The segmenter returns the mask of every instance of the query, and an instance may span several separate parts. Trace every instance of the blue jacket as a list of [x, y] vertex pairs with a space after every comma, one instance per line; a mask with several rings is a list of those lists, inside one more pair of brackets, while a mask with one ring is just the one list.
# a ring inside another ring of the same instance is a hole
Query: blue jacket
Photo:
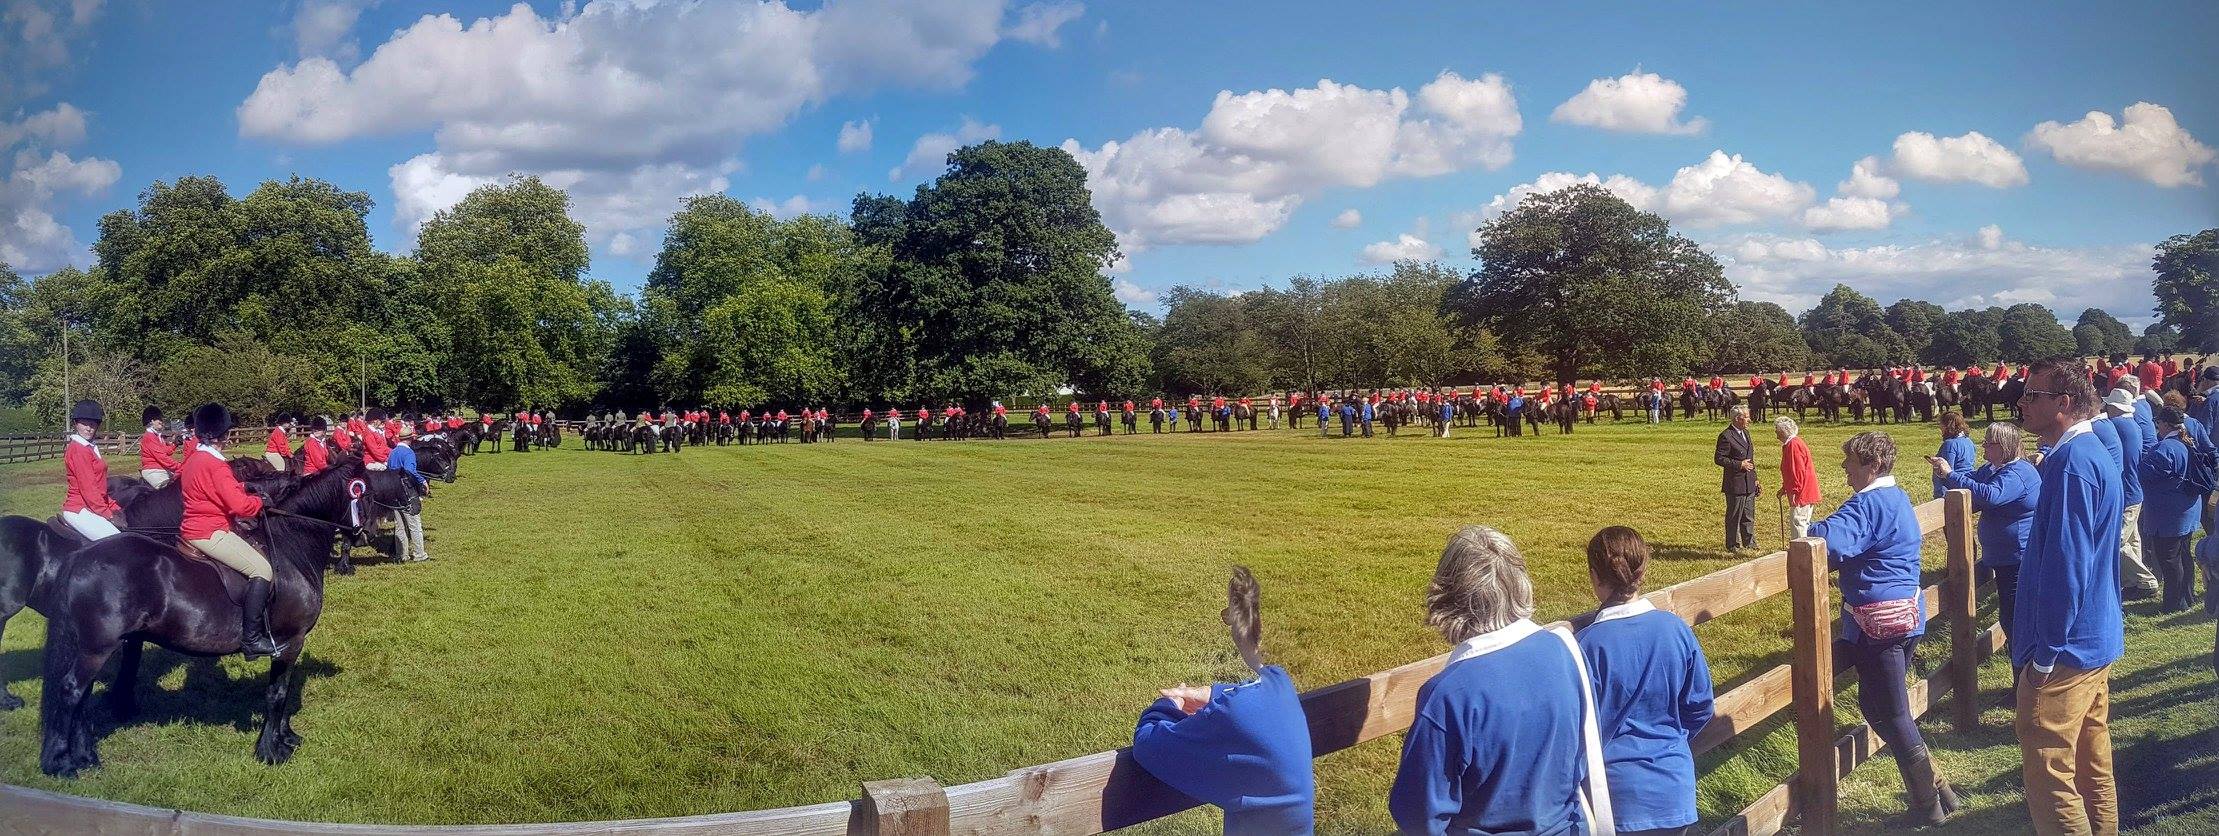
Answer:
[[2124, 510], [2122, 476], [2093, 432], [2068, 433], [2068, 437], [2054, 447], [2041, 465], [2042, 488], [2019, 577], [2018, 601], [2010, 634], [2014, 665], [2048, 666], [2062, 663], [2086, 670], [2108, 665], [2123, 655], [2123, 626], [2118, 578], [2118, 547]]
[[1697, 640], [1684, 621], [1672, 613], [1654, 609], [1621, 618], [1610, 618], [1612, 607], [1577, 636], [1595, 688], [1597, 718], [1616, 828], [1621, 831], [1684, 827], [1697, 821], [1695, 766], [1689, 742], [1713, 716], [1713, 691], [1707, 663]]
[[404, 472], [413, 477], [420, 487], [428, 486], [428, 480], [418, 471], [416, 455], [410, 445], [395, 444], [390, 450], [386, 464], [388, 470]]
[[[1956, 436], [1943, 441], [1936, 455], [1948, 462], [1953, 472], [1969, 472], [1978, 467], [1978, 452], [1968, 436]], [[1934, 498], [1940, 498], [1949, 487], [1942, 478], [1933, 478]]]
[[2214, 431], [2219, 431], [2219, 385], [2216, 385], [2204, 392], [2204, 404], [2190, 416], [2195, 418], [2206, 428], [2207, 434]]
[[1585, 770], [1583, 755], [1583, 702], [1576, 662], [1558, 637], [1542, 629], [1503, 649], [1454, 662], [1422, 687], [1387, 806], [1402, 833], [1419, 834], [1570, 836], [1586, 832], [1577, 801]]
[[1893, 477], [1881, 477], [1866, 489], [1855, 493], [1829, 516], [1811, 525], [1808, 535], [1826, 540], [1830, 567], [1838, 570], [1844, 613], [1839, 634], [1847, 640], [1861, 643], [1865, 638], [1847, 611], [1851, 607], [1882, 601], [1918, 599], [1919, 620], [1907, 636], [1923, 635], [1926, 614], [1920, 590], [1922, 539], [1915, 512], [1907, 494], [1896, 485]]
[[2140, 462], [2151, 439], [2143, 436], [2141, 427], [2132, 415], [2124, 415], [2106, 419], [2118, 436], [2122, 478], [2123, 502], [2129, 507], [2143, 504], [2144, 494], [2139, 478]]
[[2036, 466], [2021, 458], [2001, 467], [1985, 465], [1969, 473], [1953, 471], [1947, 479], [1949, 488], [1969, 490], [1974, 507], [1980, 514], [1976, 532], [1981, 552], [1979, 565], [1992, 568], [2018, 566], [2024, 553], [2041, 491], [2041, 478]]
[[2191, 534], [2200, 523], [2202, 493], [2187, 483], [2195, 456], [2206, 455], [2209, 451], [2200, 448], [2193, 453], [2176, 436], [2162, 439], [2141, 458], [2139, 475], [2144, 487], [2145, 502], [2139, 522], [2144, 537], [2182, 537]]
[[1237, 685], [1213, 683], [1211, 701], [1194, 714], [1188, 716], [1166, 697], [1147, 708], [1134, 732], [1132, 756], [1149, 773], [1173, 788], [1223, 809], [1225, 834], [1308, 834], [1314, 830], [1314, 783], [1310, 735], [1296, 686], [1282, 667], [1266, 666], [1255, 681]]

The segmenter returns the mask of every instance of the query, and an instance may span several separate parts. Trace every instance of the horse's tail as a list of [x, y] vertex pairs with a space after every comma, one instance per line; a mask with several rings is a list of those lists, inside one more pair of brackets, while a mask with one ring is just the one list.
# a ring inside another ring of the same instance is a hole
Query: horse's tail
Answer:
[[41, 769], [48, 774], [60, 774], [71, 757], [70, 746], [73, 735], [73, 716], [78, 708], [71, 692], [77, 684], [74, 672], [80, 664], [80, 644], [73, 619], [63, 612], [47, 619], [42, 669], [40, 720], [42, 738], [40, 756]]

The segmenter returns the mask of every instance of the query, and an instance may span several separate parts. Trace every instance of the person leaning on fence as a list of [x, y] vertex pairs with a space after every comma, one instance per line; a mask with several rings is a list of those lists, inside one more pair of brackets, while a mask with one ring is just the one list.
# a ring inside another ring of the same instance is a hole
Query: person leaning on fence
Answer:
[[172, 481], [181, 466], [175, 457], [176, 448], [161, 436], [166, 427], [163, 414], [158, 407], [147, 406], [142, 414], [142, 423], [145, 429], [140, 442], [140, 475], [148, 484], [157, 489], [164, 487]]
[[1650, 550], [1634, 529], [1617, 525], [1600, 530], [1587, 545], [1588, 570], [1601, 609], [1577, 638], [1592, 679], [1595, 711], [1618, 834], [1681, 834], [1697, 821], [1695, 764], [1689, 742], [1713, 716], [1713, 692], [1707, 662], [1691, 629], [1678, 615], [1657, 609], [1639, 594]]
[[1726, 550], [1733, 551], [1757, 546], [1754, 535], [1754, 509], [1761, 487], [1755, 471], [1752, 442], [1748, 433], [1749, 411], [1745, 406], [1735, 406], [1732, 411], [1731, 424], [1718, 435], [1713, 460], [1722, 470], [1722, 490], [1726, 499], [1724, 523]]
[[1808, 536], [1812, 512], [1821, 497], [1815, 465], [1806, 443], [1800, 438], [1798, 425], [1794, 418], [1783, 415], [1774, 420], [1775, 433], [1781, 444], [1781, 485], [1777, 493], [1789, 507], [1789, 533], [1792, 538], [1798, 539]]
[[[1976, 468], [1977, 458], [1975, 447], [1969, 437], [1969, 425], [1963, 415], [1957, 412], [1943, 412], [1939, 419], [1942, 441], [1935, 456], [1946, 461], [1952, 471], [1967, 472]], [[1940, 499], [1948, 488], [1938, 474], [1933, 480], [1933, 498]]]
[[2077, 361], [2047, 361], [2032, 366], [2019, 405], [2027, 429], [2041, 437], [2048, 451], [2039, 466], [2043, 484], [2020, 573], [2019, 599], [2013, 626], [2012, 664], [2020, 668], [2016, 730], [2022, 751], [2024, 790], [2036, 833], [2117, 833], [2119, 818], [2109, 730], [2109, 666], [2124, 654], [2118, 566], [2124, 495], [2119, 465], [2095, 433], [2096, 395], [2083, 365]]
[[1938, 824], [1959, 807], [1953, 788], [1939, 777], [1912, 715], [1905, 676], [1925, 627], [1926, 615], [1920, 590], [1922, 533], [1910, 499], [1891, 474], [1899, 451], [1889, 435], [1879, 432], [1863, 432], [1844, 442], [1842, 467], [1853, 494], [1830, 515], [1812, 525], [1809, 536], [1825, 540], [1830, 568], [1837, 570], [1844, 611], [1834, 654], [1853, 663], [1859, 676], [1858, 705], [1865, 719], [1893, 751], [1906, 791], [1911, 825]]
[[1445, 668], [1421, 687], [1387, 806], [1401, 832], [1419, 834], [1615, 834], [1615, 820], [1584, 657], [1568, 629], [1545, 629], [1531, 621], [1534, 595], [1523, 557], [1508, 537], [1493, 528], [1469, 525], [1449, 538], [1427, 593], [1428, 624], [1454, 645]]
[[2035, 465], [2025, 459], [2020, 429], [2009, 423], [1991, 423], [1986, 429], [1981, 451], [1987, 463], [1976, 469], [1962, 471], [1940, 456], [1928, 458], [1936, 480], [1947, 488], [1968, 490], [1974, 510], [1980, 513], [1977, 530], [1980, 557], [1978, 567], [1989, 570], [1995, 579], [2000, 621], [2009, 649], [2017, 599], [2018, 575], [2041, 491], [2041, 478]]
[[2189, 610], [2194, 603], [2195, 565], [2191, 557], [2190, 541], [2197, 525], [2203, 496], [2210, 491], [2214, 467], [2212, 450], [2199, 444], [2186, 427], [2188, 418], [2180, 409], [2169, 406], [2155, 412], [2156, 443], [2147, 449], [2141, 460], [2139, 475], [2145, 490], [2145, 509], [2140, 521], [2146, 553], [2161, 583], [2161, 612], [2174, 613]]
[[72, 406], [69, 419], [72, 430], [64, 445], [65, 495], [60, 517], [70, 528], [89, 540], [97, 541], [120, 533], [112, 521], [121, 514], [121, 507], [110, 497], [107, 487], [108, 469], [104, 458], [93, 441], [104, 421], [104, 411], [99, 403], [83, 399]]
[[1264, 664], [1260, 649], [1259, 588], [1247, 567], [1235, 566], [1228, 590], [1228, 604], [1221, 614], [1237, 651], [1257, 678], [1241, 684], [1180, 685], [1160, 691], [1161, 697], [1144, 712], [1134, 732], [1132, 756], [1150, 774], [1182, 793], [1222, 808], [1225, 834], [1307, 834], [1314, 831], [1314, 782], [1311, 741], [1298, 689], [1282, 666]]

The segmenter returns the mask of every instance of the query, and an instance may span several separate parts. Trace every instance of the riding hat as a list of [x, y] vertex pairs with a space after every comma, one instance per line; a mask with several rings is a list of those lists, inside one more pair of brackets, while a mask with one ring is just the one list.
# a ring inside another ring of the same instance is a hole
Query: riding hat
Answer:
[[312, 432], [328, 431], [329, 427], [328, 420], [323, 416], [319, 415], [310, 419], [309, 428]]
[[163, 414], [159, 407], [153, 406], [147, 406], [142, 413], [142, 424], [150, 424], [156, 421], [163, 419]]
[[377, 421], [381, 422], [387, 419], [387, 413], [381, 408], [373, 408], [368, 410], [367, 419], [371, 421]]
[[234, 425], [234, 418], [230, 410], [220, 404], [210, 403], [196, 408], [192, 414], [192, 423], [195, 435], [203, 441], [219, 443], [226, 439], [230, 430]]
[[97, 425], [104, 422], [104, 412], [100, 404], [92, 400], [81, 400], [74, 405], [70, 413], [70, 419], [72, 423], [82, 422]]

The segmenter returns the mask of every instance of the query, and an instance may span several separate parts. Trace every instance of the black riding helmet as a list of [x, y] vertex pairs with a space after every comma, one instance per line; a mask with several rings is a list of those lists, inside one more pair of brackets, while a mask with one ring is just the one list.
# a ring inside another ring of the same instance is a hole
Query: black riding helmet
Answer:
[[153, 406], [147, 406], [142, 413], [142, 424], [150, 424], [156, 421], [163, 420], [164, 416], [159, 407]]
[[69, 417], [71, 423], [87, 423], [96, 427], [104, 423], [104, 412], [100, 404], [90, 399], [78, 401], [72, 408]]
[[196, 408], [192, 414], [192, 424], [195, 436], [204, 442], [213, 443], [223, 443], [233, 426], [234, 419], [232, 413], [221, 404], [209, 403]]
[[312, 432], [328, 431], [329, 427], [328, 420], [322, 415], [317, 415], [310, 419], [309, 428]]

